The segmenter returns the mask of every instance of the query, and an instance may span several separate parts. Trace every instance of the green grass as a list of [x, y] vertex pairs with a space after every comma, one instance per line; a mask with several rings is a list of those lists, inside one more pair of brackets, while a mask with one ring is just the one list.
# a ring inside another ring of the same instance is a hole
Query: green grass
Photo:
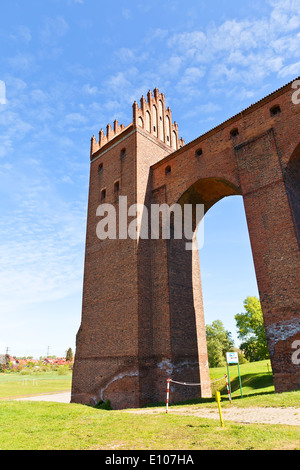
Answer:
[[[261, 361], [243, 364], [239, 365], [242, 385], [243, 396], [254, 394], [270, 393], [274, 392], [272, 370], [270, 360], [265, 360]], [[229, 369], [231, 388], [233, 398], [240, 396], [240, 390], [238, 374], [238, 365], [230, 365]], [[227, 374], [227, 366], [210, 369], [210, 379], [213, 381]], [[222, 381], [213, 384], [213, 392], [218, 389], [221, 393], [222, 396], [227, 394], [226, 382], [224, 378]]]
[[63, 404], [44, 402], [22, 402], [2, 401], [0, 405], [0, 417], [1, 423], [0, 446], [1, 450], [61, 450], [90, 449], [137, 450], [142, 449], [157, 450], [166, 449], [170, 450], [229, 449], [241, 450], [250, 449], [299, 449], [300, 431], [296, 426], [241, 424], [226, 422], [225, 427], [221, 428], [217, 420], [204, 419], [193, 416], [182, 416], [166, 414], [163, 409], [161, 413], [150, 415], [144, 415], [132, 414], [120, 411], [106, 411], [76, 404]]
[[51, 372], [41, 372], [28, 374], [12, 373], [0, 373], [0, 399], [7, 398], [14, 398], [24, 396], [37, 395], [46, 393], [57, 392], [66, 390], [70, 390], [72, 377], [71, 372], [67, 375], [60, 375], [56, 371]]
[[[61, 391], [70, 389], [71, 376], [61, 376], [54, 372], [28, 375], [8, 374], [0, 374], [0, 420], [1, 424], [0, 439], [0, 450], [74, 450], [78, 449], [129, 450], [193, 450], [208, 449], [219, 450], [228, 449], [238, 450], [255, 449], [259, 450], [284, 449], [300, 449], [300, 428], [296, 426], [234, 423], [226, 420], [225, 427], [221, 428], [219, 421], [172, 413], [177, 408], [170, 405], [170, 414], [165, 414], [165, 403], [152, 414], [135, 414], [124, 411], [108, 411], [77, 404], [68, 404], [45, 402], [16, 401], [4, 400], [3, 397]], [[245, 364], [240, 366], [243, 384], [244, 398], [240, 398], [239, 387], [233, 393], [233, 406], [299, 406], [300, 398], [300, 391], [275, 394], [271, 375], [268, 371], [266, 360], [258, 363]], [[217, 407], [215, 400], [194, 400], [192, 407]], [[217, 383], [222, 391], [222, 408], [229, 406], [225, 382]], [[222, 377], [226, 371], [226, 367], [210, 370], [211, 379]], [[237, 372], [237, 366], [230, 368], [230, 374], [234, 386]], [[38, 385], [31, 384], [32, 380], [38, 380]]]
[[[231, 366], [229, 370], [232, 394], [232, 405], [239, 407], [249, 407], [253, 406], [266, 407], [300, 407], [300, 391], [276, 394], [273, 383], [273, 378], [269, 359], [263, 361], [241, 364], [240, 369], [243, 398], [241, 396], [238, 375], [238, 370], [237, 365]], [[212, 399], [197, 399], [189, 400], [185, 403], [196, 405], [200, 407], [215, 407], [215, 391], [220, 390], [222, 401], [222, 407], [231, 406], [229, 402], [227, 389], [224, 374], [227, 374], [227, 366], [223, 367], [210, 369], [210, 378], [212, 382], [216, 379], [222, 378], [222, 380], [214, 383], [212, 386]], [[173, 406], [182, 405], [184, 403], [177, 403]]]

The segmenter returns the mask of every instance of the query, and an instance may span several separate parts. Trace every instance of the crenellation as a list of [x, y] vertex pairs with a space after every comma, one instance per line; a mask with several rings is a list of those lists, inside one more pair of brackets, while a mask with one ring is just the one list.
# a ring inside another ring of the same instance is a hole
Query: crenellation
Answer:
[[144, 112], [145, 110], [146, 100], [144, 96], [142, 96], [140, 100], [141, 106], [142, 111]]
[[147, 94], [147, 98], [149, 105], [150, 103], [151, 105], [153, 96], [151, 90], [149, 90]]
[[133, 108], [133, 123], [135, 127], [140, 127], [148, 132], [153, 136], [158, 139], [166, 145], [173, 148], [174, 151], [182, 147], [185, 143], [183, 139], [178, 137], [178, 125], [176, 122], [172, 123], [172, 113], [170, 107], [165, 108], [165, 95], [159, 92], [159, 88], [155, 88], [153, 91], [149, 90], [147, 94], [147, 100], [143, 95], [140, 100], [140, 109], [135, 101], [134, 103]]
[[106, 129], [106, 135], [101, 127], [101, 129], [99, 132], [99, 141], [97, 141], [95, 136], [93, 135], [91, 139], [91, 156], [109, 142], [115, 137], [122, 132], [125, 128], [124, 124], [119, 125], [118, 121], [119, 120], [115, 119], [112, 128], [111, 124], [107, 124]]
[[[144, 95], [140, 100], [140, 107], [135, 100], [133, 104], [133, 123], [134, 128], [141, 128], [150, 134], [164, 144], [174, 150], [177, 150], [185, 145], [184, 139], [178, 137], [178, 126], [177, 122], [172, 123], [172, 113], [170, 107], [165, 108], [165, 95], [159, 92], [159, 88], [155, 88], [152, 94], [151, 89], [147, 92], [147, 101]], [[126, 128], [122, 123], [120, 126], [116, 118], [112, 127], [109, 123], [106, 128], [106, 135], [102, 128], [99, 133], [99, 140], [98, 143], [94, 135], [91, 140], [91, 156], [124, 130]]]
[[99, 144], [96, 139], [95, 135], [94, 134], [93, 137], [91, 139], [91, 157], [99, 148]]

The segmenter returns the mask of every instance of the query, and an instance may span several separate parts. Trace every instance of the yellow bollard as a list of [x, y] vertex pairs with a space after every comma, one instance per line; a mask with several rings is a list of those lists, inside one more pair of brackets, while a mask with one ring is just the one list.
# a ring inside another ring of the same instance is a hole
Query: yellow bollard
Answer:
[[224, 424], [222, 416], [221, 406], [220, 402], [221, 402], [220, 392], [218, 391], [216, 391], [216, 395], [215, 396], [218, 406], [220, 418], [221, 426], [224, 427]]

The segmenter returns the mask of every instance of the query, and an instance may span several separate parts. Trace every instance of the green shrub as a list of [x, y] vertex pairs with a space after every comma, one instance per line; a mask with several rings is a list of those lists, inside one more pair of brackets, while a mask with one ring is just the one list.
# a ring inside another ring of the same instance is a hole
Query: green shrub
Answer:
[[110, 400], [107, 399], [105, 402], [102, 400], [99, 401], [94, 407], [94, 408], [108, 410], [112, 410], [112, 409], [111, 405]]
[[60, 365], [62, 366], [58, 366], [57, 369], [58, 375], [68, 375], [69, 371], [69, 369], [68, 365]]
[[33, 370], [29, 368], [24, 368], [20, 371], [20, 375], [29, 375], [33, 373]]

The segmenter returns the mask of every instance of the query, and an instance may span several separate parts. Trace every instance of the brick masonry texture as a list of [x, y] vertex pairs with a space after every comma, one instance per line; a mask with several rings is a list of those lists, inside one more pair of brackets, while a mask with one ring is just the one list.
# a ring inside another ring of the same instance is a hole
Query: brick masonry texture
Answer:
[[209, 377], [199, 259], [198, 252], [185, 250], [185, 240], [117, 239], [98, 240], [96, 233], [97, 222], [96, 209], [103, 202], [112, 204], [119, 210], [118, 196], [127, 196], [128, 207], [138, 202], [149, 208], [151, 204], [204, 204], [205, 212], [222, 198], [231, 195], [242, 195], [243, 199], [272, 365], [276, 392], [300, 389], [300, 365], [292, 361], [294, 340], [300, 340], [300, 259], [299, 255], [300, 237], [300, 105], [293, 104], [291, 82], [205, 134], [185, 145], [178, 135], [178, 125], [173, 123], [170, 109], [165, 107], [165, 97], [156, 89], [141, 99], [140, 105], [133, 103], [133, 123], [126, 127], [115, 121], [113, 129], [108, 125], [106, 135], [100, 130], [98, 142], [93, 135], [91, 143], [90, 185], [88, 206], [82, 318], [77, 337], [71, 402], [92, 404], [108, 398], [114, 408], [138, 407], [146, 403], [166, 400], [166, 378], [187, 382], [202, 383], [201, 387], [171, 387], [171, 402], [197, 396], [210, 397]]

